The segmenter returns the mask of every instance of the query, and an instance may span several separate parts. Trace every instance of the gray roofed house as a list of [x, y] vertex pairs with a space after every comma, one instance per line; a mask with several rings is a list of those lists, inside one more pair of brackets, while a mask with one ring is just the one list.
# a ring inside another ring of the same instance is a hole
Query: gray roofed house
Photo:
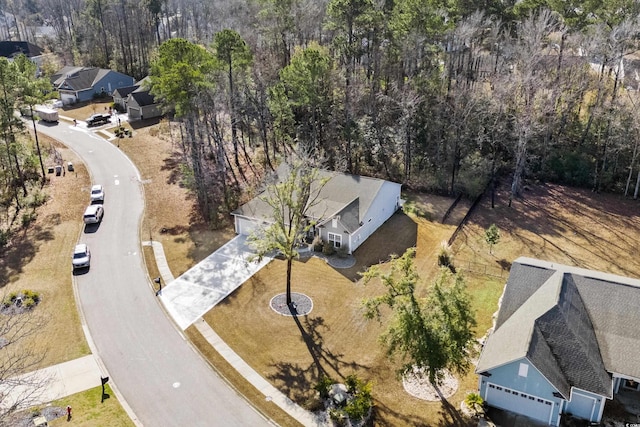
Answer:
[[135, 81], [132, 77], [126, 75], [112, 70], [103, 69], [95, 67], [82, 67], [66, 66], [51, 77], [51, 81], [54, 89], [58, 91], [61, 99], [64, 104], [72, 104], [77, 102], [88, 101], [92, 100], [95, 96], [104, 96], [111, 95], [117, 89], [133, 85]]
[[126, 102], [130, 93], [139, 88], [139, 85], [131, 85], [133, 86], [128, 86], [116, 89], [112, 94], [115, 105], [120, 108], [120, 111], [126, 111]]
[[[320, 179], [327, 179], [319, 194], [317, 201], [307, 212], [309, 219], [315, 221], [317, 225], [310, 231], [314, 235], [318, 235], [325, 242], [329, 242], [336, 248], [344, 247], [351, 254], [379, 227], [399, 209], [401, 184], [380, 179], [327, 171], [320, 171]], [[271, 209], [263, 199], [263, 192], [231, 213], [235, 219], [235, 230], [237, 234], [248, 235], [257, 227], [269, 224], [271, 216]], [[276, 181], [287, 173], [286, 165], [281, 165], [276, 172], [274, 177]]]
[[0, 41], [0, 56], [8, 58], [13, 58], [19, 54], [23, 54], [29, 58], [39, 56], [43, 53], [42, 49], [36, 45], [26, 41]]
[[606, 399], [612, 399], [621, 387], [637, 391], [640, 380], [640, 331], [636, 328], [640, 321], [640, 280], [623, 277], [527, 258], [518, 258], [513, 264], [501, 301], [493, 332], [487, 338], [477, 365], [480, 394], [489, 405], [525, 415], [552, 425], [559, 425], [563, 413], [594, 422], [600, 422]]
[[148, 86], [149, 77], [145, 77], [132, 86], [118, 90], [113, 95], [114, 103], [120, 106], [121, 110], [126, 110], [130, 120], [133, 120], [158, 117], [162, 115], [162, 111], [161, 106], [150, 93]]

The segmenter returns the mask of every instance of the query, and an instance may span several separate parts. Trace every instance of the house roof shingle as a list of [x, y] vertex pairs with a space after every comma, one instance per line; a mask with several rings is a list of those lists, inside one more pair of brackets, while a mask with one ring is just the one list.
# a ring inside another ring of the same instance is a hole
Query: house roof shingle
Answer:
[[53, 83], [56, 88], [60, 90], [66, 90], [79, 91], [93, 88], [93, 83], [103, 77], [110, 70], [104, 70], [94, 67], [89, 68], [81, 67], [72, 67], [66, 71], [67, 66], [62, 71], [56, 74], [57, 78]]
[[[319, 178], [327, 180], [318, 195], [316, 203], [308, 209], [307, 216], [320, 220], [326, 220], [339, 215], [343, 225], [348, 228], [350, 233], [360, 227], [360, 222], [366, 221], [365, 216], [379, 191], [386, 181], [380, 179], [327, 171], [319, 171]], [[237, 209], [232, 214], [250, 218], [266, 220], [271, 217], [271, 209], [263, 199], [264, 192], [259, 195]], [[277, 181], [286, 176], [287, 170], [286, 165], [281, 165], [276, 172], [274, 179]]]
[[119, 98], [125, 98], [132, 92], [136, 90], [140, 86], [136, 85], [132, 85], [134, 86], [130, 86], [122, 87], [117, 89], [113, 91], [113, 96]]
[[476, 372], [484, 372], [525, 357], [567, 398], [571, 386], [609, 397], [612, 395], [612, 372], [640, 378], [640, 335], [634, 327], [640, 323], [640, 316], [636, 309], [640, 304], [640, 281], [628, 278], [525, 258], [519, 258], [514, 263], [505, 289], [494, 332], [488, 338], [478, 363]]
[[155, 98], [150, 94], [148, 90], [146, 90], [139, 88], [130, 93], [129, 97], [135, 101], [138, 106], [146, 106], [155, 104]]
[[25, 41], [0, 41], [0, 56], [8, 58], [12, 58], [20, 54], [24, 54], [28, 57], [32, 57], [42, 55], [42, 49], [36, 45]]

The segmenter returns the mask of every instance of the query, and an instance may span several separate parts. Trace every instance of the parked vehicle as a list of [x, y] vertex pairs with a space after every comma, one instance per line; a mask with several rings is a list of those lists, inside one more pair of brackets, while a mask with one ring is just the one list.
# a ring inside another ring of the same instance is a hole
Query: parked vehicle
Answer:
[[104, 209], [102, 204], [94, 204], [88, 206], [85, 210], [83, 218], [85, 224], [91, 224], [100, 223], [103, 217], [104, 213]]
[[92, 203], [97, 202], [103, 202], [104, 200], [105, 193], [102, 185], [97, 184], [92, 186], [90, 198]]
[[74, 249], [73, 257], [72, 262], [73, 269], [88, 268], [90, 267], [90, 263], [91, 255], [89, 248], [86, 244], [77, 244]]
[[86, 119], [87, 126], [96, 126], [102, 124], [110, 123], [111, 115], [105, 114], [93, 114], [93, 115]]
[[39, 106], [40, 107], [36, 107], [36, 113], [40, 118], [42, 120], [46, 122], [54, 123], [58, 123], [59, 117], [58, 111], [50, 108]]

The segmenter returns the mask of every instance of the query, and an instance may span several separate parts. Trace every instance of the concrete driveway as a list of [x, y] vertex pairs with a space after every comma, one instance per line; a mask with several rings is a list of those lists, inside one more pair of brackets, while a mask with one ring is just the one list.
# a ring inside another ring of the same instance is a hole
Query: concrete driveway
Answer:
[[230, 241], [162, 289], [160, 298], [168, 312], [180, 328], [184, 330], [204, 314], [216, 305], [269, 262], [271, 258], [265, 257], [259, 262], [249, 260], [254, 253], [246, 242], [247, 236], [239, 235]]

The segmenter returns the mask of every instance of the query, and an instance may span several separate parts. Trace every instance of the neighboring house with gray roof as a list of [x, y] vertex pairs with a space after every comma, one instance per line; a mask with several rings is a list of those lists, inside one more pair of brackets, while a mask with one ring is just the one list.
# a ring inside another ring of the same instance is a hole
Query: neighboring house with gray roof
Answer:
[[131, 92], [132, 92], [140, 87], [136, 84], [137, 85], [128, 86], [116, 89], [112, 95], [114, 103], [117, 109], [121, 112], [126, 111], [127, 105], [127, 100]]
[[[401, 207], [400, 200], [401, 184], [375, 178], [325, 171], [320, 171], [318, 178], [327, 180], [318, 195], [316, 203], [309, 207], [307, 213], [309, 220], [316, 223], [309, 234], [320, 236], [324, 242], [329, 242], [336, 248], [346, 248], [348, 253], [352, 253], [373, 233]], [[261, 194], [232, 212], [235, 220], [235, 230], [237, 234], [248, 235], [257, 227], [268, 224], [271, 220], [272, 210], [264, 200], [264, 193]], [[281, 166], [276, 172], [275, 180], [285, 176], [287, 170], [286, 166]]]
[[120, 106], [122, 110], [126, 111], [130, 120], [154, 118], [162, 115], [162, 110], [161, 106], [150, 93], [148, 87], [148, 77], [146, 77], [130, 87], [122, 88], [113, 93], [114, 103]]
[[476, 370], [479, 375], [479, 393], [489, 405], [521, 414], [555, 426], [559, 425], [562, 415], [567, 414], [593, 422], [601, 421], [606, 399], [612, 399], [621, 388], [639, 391], [640, 371], [640, 280], [634, 279], [527, 258], [518, 258], [512, 265], [493, 330], [483, 348]]
[[96, 96], [111, 96], [115, 90], [128, 86], [132, 86], [135, 82], [134, 78], [112, 70], [103, 69], [95, 67], [80, 67], [66, 66], [51, 77], [51, 81], [54, 87], [59, 93], [61, 101], [65, 104], [71, 104], [84, 101], [90, 101]]
[[36, 45], [33, 44], [26, 41], [0, 41], [0, 56], [8, 58], [13, 58], [19, 54], [23, 54], [29, 58], [30, 58], [42, 55], [43, 53], [42, 49]]

